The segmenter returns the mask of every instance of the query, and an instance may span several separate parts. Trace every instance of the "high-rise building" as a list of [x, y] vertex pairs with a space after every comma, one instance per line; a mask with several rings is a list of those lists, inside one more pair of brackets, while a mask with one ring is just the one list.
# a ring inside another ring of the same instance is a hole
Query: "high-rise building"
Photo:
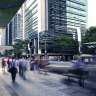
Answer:
[[21, 32], [20, 27], [21, 15], [20, 13], [15, 13], [17, 14], [13, 17], [12, 22], [12, 39], [20, 38], [20, 32], [21, 34], [20, 30]]
[[6, 45], [12, 44], [12, 21], [9, 22], [11, 23], [8, 23], [5, 29], [6, 34], [5, 37], [6, 37], [5, 42]]
[[4, 29], [1, 34], [1, 45], [5, 46], [6, 44], [6, 29]]
[[[87, 23], [87, 0], [78, 0], [80, 1], [76, 0], [48, 0], [49, 8], [48, 6], [49, 18], [48, 16], [49, 20], [48, 19], [49, 23], [49, 29], [51, 30], [55, 30], [56, 33], [68, 35], [70, 34], [74, 34], [74, 31], [75, 33], [77, 28], [84, 29], [86, 29]], [[82, 31], [82, 34], [84, 34], [84, 31]]]
[[87, 25], [87, 0], [55, 0], [26, 0], [25, 5], [24, 3], [25, 11], [25, 39], [30, 39], [35, 47], [34, 53], [40, 53], [39, 43], [40, 33], [46, 32], [51, 34], [58, 35], [64, 35], [72, 37], [75, 39], [77, 39], [77, 29], [80, 28], [81, 30], [82, 36], [83, 34], [84, 36]]
[[41, 8], [38, 6], [40, 6], [40, 2], [39, 1], [41, 0], [26, 0], [25, 4], [24, 2], [25, 14], [24, 13], [25, 20], [24, 24], [25, 23], [24, 29], [25, 27], [24, 31], [25, 29], [24, 34], [25, 39], [35, 39], [31, 41], [33, 42], [31, 43], [35, 43], [33, 44], [36, 48], [34, 49], [37, 49], [33, 52], [38, 53], [39, 47], [38, 49], [39, 43], [38, 42], [39, 38], [38, 40], [38, 33], [42, 30], [38, 29], [42, 26], [40, 26], [41, 22], [40, 14], [41, 16], [40, 12]]
[[6, 44], [6, 45], [11, 44], [12, 44], [15, 39], [24, 39], [24, 10], [23, 5], [22, 5], [18, 12], [16, 14], [8, 24], [7, 23], [6, 30], [6, 42], [5, 40]]
[[21, 15], [17, 13], [16, 14], [8, 24], [7, 23], [6, 30], [6, 45], [11, 44], [12, 44], [13, 40], [17, 38], [20, 38], [20, 19]]

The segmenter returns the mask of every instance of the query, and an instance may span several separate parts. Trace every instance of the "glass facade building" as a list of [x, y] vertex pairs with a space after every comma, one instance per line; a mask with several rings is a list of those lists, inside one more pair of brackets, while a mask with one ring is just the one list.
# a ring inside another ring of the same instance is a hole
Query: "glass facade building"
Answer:
[[83, 34], [84, 36], [87, 25], [87, 0], [26, 0], [25, 4], [24, 2], [25, 14], [25, 24], [24, 29], [25, 27], [25, 34], [24, 32], [25, 39], [30, 39], [33, 43], [33, 44], [38, 50], [37, 49], [36, 53], [39, 53], [39, 36], [41, 32], [50, 32], [50, 34], [59, 35], [64, 35], [72, 37], [75, 39], [77, 39], [77, 28], [80, 28], [81, 30], [82, 36]]
[[48, 9], [50, 14], [49, 17], [49, 30], [55, 30], [55, 33], [60, 34], [62, 34], [69, 35], [75, 39], [77, 38], [74, 38], [74, 33], [76, 33], [76, 29], [79, 28], [80, 28], [83, 36], [85, 34], [85, 32], [87, 25], [87, 12], [88, 14], [87, 9], [87, 0], [78, 0], [80, 1], [76, 0], [49, 0], [48, 5], [49, 3], [49, 7]]
[[17, 39], [17, 38], [22, 40], [23, 38], [24, 40], [23, 32], [24, 34], [24, 27], [23, 29], [24, 24], [23, 20], [24, 22], [23, 13], [23, 7], [20, 8], [20, 9], [15, 15], [9, 23], [7, 24], [6, 28], [5, 32], [6, 30], [6, 40], [5, 41], [6, 45], [11, 44], [12, 44], [15, 39]]
[[[55, 35], [56, 33], [59, 34], [57, 33], [61, 34], [65, 34], [64, 35], [66, 34], [66, 30], [64, 30], [62, 29], [67, 27], [67, 21], [66, 17], [67, 19], [66, 5], [66, 0], [51, 0], [47, 3], [49, 3], [49, 9], [48, 7], [49, 13], [49, 30], [51, 30], [55, 31]], [[60, 27], [64, 26], [63, 27], [63, 28]]]
[[87, 21], [88, 23], [87, 16], [87, 12], [88, 14], [87, 9], [87, 0], [78, 0], [80, 1], [76, 0], [67, 0], [66, 4], [67, 2], [67, 10], [66, 8], [67, 14], [67, 28], [74, 28], [72, 29], [76, 28], [74, 29], [79, 28], [80, 28], [83, 36], [85, 33], [85, 31], [87, 27]]
[[25, 11], [24, 18], [25, 20], [24, 21], [25, 25], [24, 23], [24, 38], [26, 39], [30, 39], [30, 40], [32, 43], [33, 46], [34, 44], [35, 50], [32, 50], [33, 53], [38, 53], [39, 47], [38, 48], [39, 44], [38, 39], [39, 41], [38, 37], [39, 39], [38, 34], [40, 31], [40, 26], [41, 28], [40, 23], [40, 19], [41, 21], [40, 17], [40, 13], [39, 9], [42, 10], [38, 7], [40, 7], [40, 2], [39, 4], [40, 0], [26, 0], [24, 4], [24, 10], [25, 8], [24, 13]]
[[27, 0], [24, 5], [26, 6], [24, 6], [25, 10], [25, 39], [27, 39], [29, 38], [29, 36], [33, 35], [31, 36], [35, 35], [33, 36], [37, 35], [38, 29], [38, 2], [37, 1], [39, 0]]

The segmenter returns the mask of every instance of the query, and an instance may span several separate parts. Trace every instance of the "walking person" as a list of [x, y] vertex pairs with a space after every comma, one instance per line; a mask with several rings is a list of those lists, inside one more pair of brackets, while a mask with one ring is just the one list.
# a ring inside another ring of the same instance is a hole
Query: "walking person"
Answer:
[[16, 77], [17, 69], [17, 64], [15, 59], [13, 58], [15, 57], [12, 57], [12, 61], [10, 62], [10, 66], [11, 72], [12, 82], [14, 82]]
[[24, 80], [26, 79], [25, 75], [26, 69], [27, 71], [28, 62], [27, 58], [23, 58], [21, 62], [21, 75]]
[[8, 70], [10, 67], [10, 59], [8, 57], [7, 63], [8, 65]]
[[22, 72], [21, 66], [22, 68], [23, 59], [20, 58], [19, 61], [19, 74], [21, 77], [22, 73], [21, 70]]
[[31, 59], [30, 66], [30, 70], [33, 71], [34, 71], [34, 63]]
[[[77, 74], [80, 75], [82, 75], [83, 70], [85, 69], [85, 64], [83, 60], [82, 62], [82, 60], [79, 56], [77, 62], [72, 63], [75, 65], [73, 65], [73, 69], [77, 70]], [[79, 77], [79, 85], [82, 86], [83, 86], [82, 81], [81, 77], [80, 79]]]
[[4, 57], [2, 60], [2, 69], [5, 73], [5, 69], [6, 63]]

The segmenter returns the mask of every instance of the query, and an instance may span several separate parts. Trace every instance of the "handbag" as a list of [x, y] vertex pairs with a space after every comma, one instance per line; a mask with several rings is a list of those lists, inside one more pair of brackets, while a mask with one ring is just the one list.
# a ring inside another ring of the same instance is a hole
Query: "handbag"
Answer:
[[11, 73], [11, 68], [10, 69], [9, 67], [8, 72]]
[[17, 68], [14, 68], [14, 70], [17, 74], [18, 72]]
[[14, 72], [18, 73], [18, 72], [17, 68], [13, 67], [11, 68], [11, 72], [15, 73]]

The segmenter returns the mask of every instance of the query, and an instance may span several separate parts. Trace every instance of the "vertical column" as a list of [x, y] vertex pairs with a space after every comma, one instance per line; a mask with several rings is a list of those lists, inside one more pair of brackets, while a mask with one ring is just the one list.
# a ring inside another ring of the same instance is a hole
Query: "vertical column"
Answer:
[[79, 47], [79, 53], [81, 56], [82, 51], [81, 50], [81, 33], [80, 28], [77, 28], [78, 37]]
[[24, 11], [25, 11], [24, 8], [24, 4], [22, 5], [23, 15], [22, 13], [23, 17], [23, 31], [22, 36], [23, 34], [22, 38], [24, 41], [24, 28], [25, 25], [24, 20], [25, 22], [24, 14], [25, 16]]
[[36, 54], [36, 48], [35, 50], [36, 46], [36, 40], [34, 38], [34, 54]]
[[39, 32], [41, 32], [41, 25], [42, 27], [41, 20], [41, 1], [43, 0], [38, 0], [38, 54], [41, 54], [41, 49], [39, 47]]
[[9, 23], [8, 25], [8, 34], [7, 41], [8, 39], [7, 44], [9, 44]]
[[48, 0], [45, 0], [45, 30], [48, 30]]

